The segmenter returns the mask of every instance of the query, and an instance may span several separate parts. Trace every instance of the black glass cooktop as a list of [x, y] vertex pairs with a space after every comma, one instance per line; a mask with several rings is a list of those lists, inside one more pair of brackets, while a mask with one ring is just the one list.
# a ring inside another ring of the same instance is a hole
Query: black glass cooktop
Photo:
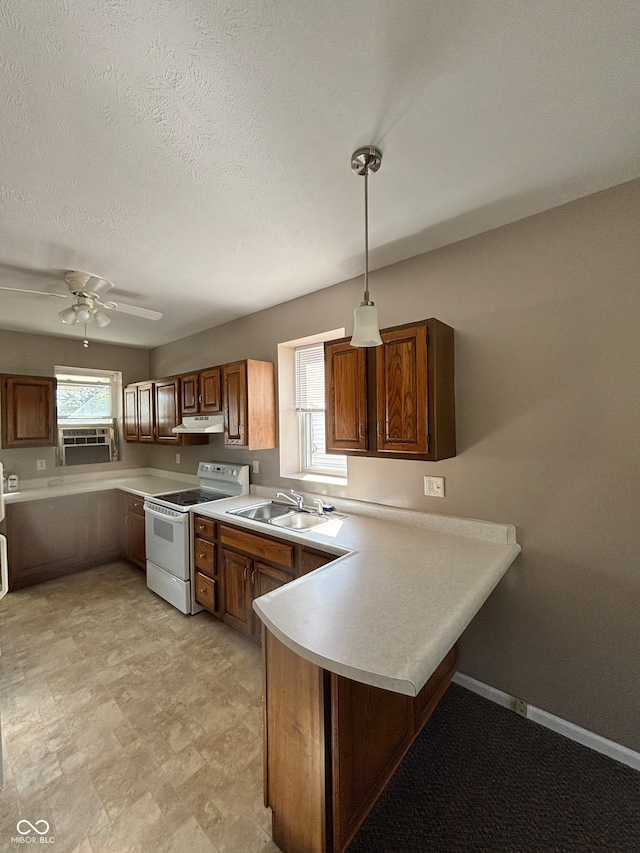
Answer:
[[153, 499], [162, 501], [180, 507], [186, 507], [229, 497], [229, 495], [219, 492], [200, 489], [195, 489], [175, 493], [171, 493], [155, 496]]

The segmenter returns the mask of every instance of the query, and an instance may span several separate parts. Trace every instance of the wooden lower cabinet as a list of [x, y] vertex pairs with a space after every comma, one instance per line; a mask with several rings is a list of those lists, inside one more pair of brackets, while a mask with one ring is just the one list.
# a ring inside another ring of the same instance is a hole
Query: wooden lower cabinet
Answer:
[[390, 779], [415, 738], [445, 692], [458, 665], [457, 647], [451, 649], [418, 696], [411, 697], [363, 684], [329, 672], [298, 656], [264, 630], [265, 804], [272, 809], [272, 839], [284, 853], [343, 853]]
[[9, 577], [9, 586], [12, 590], [36, 584], [120, 558], [124, 552], [122, 494], [115, 491], [88, 493], [7, 505], [7, 526]]
[[220, 553], [221, 572], [224, 579], [224, 596], [221, 616], [224, 621], [248, 636], [252, 636], [252, 616], [251, 573], [253, 567], [251, 557], [221, 548]]
[[126, 538], [125, 551], [127, 559], [142, 570], [146, 570], [146, 553], [144, 503], [144, 498], [132, 495], [127, 495], [126, 523]]

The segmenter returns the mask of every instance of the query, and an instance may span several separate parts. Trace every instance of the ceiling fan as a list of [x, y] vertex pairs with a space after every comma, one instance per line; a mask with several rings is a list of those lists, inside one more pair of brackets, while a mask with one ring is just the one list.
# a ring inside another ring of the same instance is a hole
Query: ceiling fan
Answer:
[[60, 272], [69, 292], [67, 294], [12, 287], [0, 286], [0, 290], [46, 296], [61, 299], [75, 298], [74, 304], [60, 311], [58, 315], [65, 324], [87, 323], [94, 322], [100, 329], [111, 323], [111, 318], [100, 309], [112, 310], [155, 321], [161, 319], [163, 313], [152, 310], [110, 300], [104, 301], [104, 295], [114, 288], [114, 284], [100, 277], [81, 271], [68, 270]]

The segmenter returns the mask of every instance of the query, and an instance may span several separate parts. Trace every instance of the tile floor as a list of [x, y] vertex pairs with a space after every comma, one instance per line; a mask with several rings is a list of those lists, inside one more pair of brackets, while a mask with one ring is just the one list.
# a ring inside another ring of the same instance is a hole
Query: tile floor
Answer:
[[261, 649], [205, 613], [186, 617], [145, 588], [144, 574], [127, 563], [118, 562], [8, 595], [0, 604], [0, 695], [4, 744], [5, 787], [0, 793], [0, 850], [21, 849], [16, 826], [22, 818], [42, 829], [46, 820], [55, 853], [127, 853], [131, 851], [179, 853], [279, 853], [270, 838], [270, 813], [262, 804]]

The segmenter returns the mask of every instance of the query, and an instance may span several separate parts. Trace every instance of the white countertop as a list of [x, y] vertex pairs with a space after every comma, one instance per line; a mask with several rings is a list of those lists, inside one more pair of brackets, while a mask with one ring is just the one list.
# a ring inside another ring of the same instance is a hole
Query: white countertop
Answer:
[[78, 474], [57, 476], [22, 482], [19, 491], [14, 493], [9, 492], [4, 494], [5, 504], [11, 504], [90, 492], [118, 489], [142, 496], [149, 495], [158, 495], [169, 492], [197, 486], [199, 482], [198, 477], [156, 469], [127, 469], [106, 478], [103, 474]]
[[361, 682], [413, 696], [417, 694], [489, 596], [520, 551], [513, 526], [396, 509], [353, 501], [335, 500], [337, 510], [350, 514], [306, 533], [294, 532], [227, 514], [227, 510], [253, 504], [275, 493], [260, 487], [257, 494], [197, 506], [196, 513], [340, 555], [335, 561], [255, 600], [254, 609], [267, 628], [291, 650], [323, 668]]

